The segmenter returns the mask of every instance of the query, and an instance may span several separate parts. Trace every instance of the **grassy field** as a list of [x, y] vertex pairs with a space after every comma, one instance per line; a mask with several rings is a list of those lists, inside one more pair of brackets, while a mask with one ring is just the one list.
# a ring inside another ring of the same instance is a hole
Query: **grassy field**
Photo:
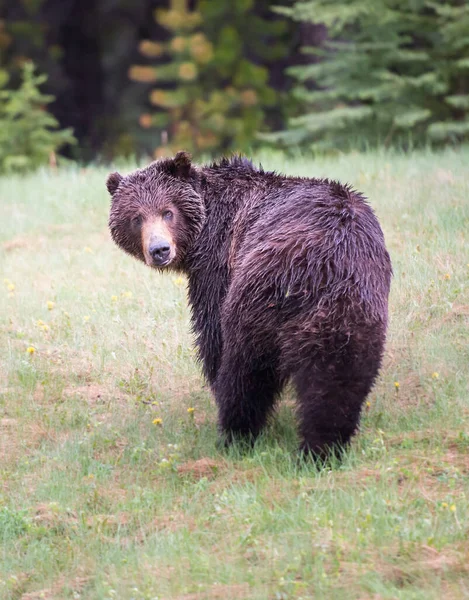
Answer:
[[73, 599], [272, 600], [307, 599], [469, 599], [469, 149], [438, 154], [358, 154], [329, 159], [288, 161], [279, 156], [261, 156], [264, 167], [294, 174], [335, 177], [367, 193], [382, 223], [394, 266], [389, 339], [384, 369], [364, 411], [361, 430], [343, 464], [320, 470], [297, 462], [293, 397], [288, 391], [272, 425], [251, 453], [216, 449], [216, 410], [193, 356], [184, 278], [157, 274], [120, 252], [111, 242], [107, 229], [108, 198], [103, 169], [60, 171], [0, 179], [0, 599]]

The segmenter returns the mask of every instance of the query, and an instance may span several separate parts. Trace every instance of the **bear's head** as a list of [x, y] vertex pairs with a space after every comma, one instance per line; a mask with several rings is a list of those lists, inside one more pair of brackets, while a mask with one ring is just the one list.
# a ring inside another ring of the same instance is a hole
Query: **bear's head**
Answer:
[[205, 219], [205, 206], [198, 191], [199, 173], [191, 164], [190, 155], [180, 151], [174, 158], [159, 160], [126, 176], [115, 173], [108, 175], [107, 188], [112, 198], [109, 223], [112, 238], [118, 246], [128, 253], [144, 262], [151, 267], [161, 269], [169, 267], [176, 269], [183, 268], [184, 259], [201, 230]]

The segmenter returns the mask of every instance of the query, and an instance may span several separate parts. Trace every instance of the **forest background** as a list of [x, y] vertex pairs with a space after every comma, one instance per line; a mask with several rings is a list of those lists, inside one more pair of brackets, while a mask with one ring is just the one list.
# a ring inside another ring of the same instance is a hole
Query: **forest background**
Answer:
[[0, 1], [0, 168], [5, 171], [36, 166], [60, 150], [65, 156], [83, 161], [145, 155], [161, 156], [182, 148], [203, 156], [233, 151], [250, 152], [266, 144], [289, 149], [340, 151], [379, 145], [404, 147], [461, 143], [469, 137], [469, 3], [464, 0], [235, 0], [140, 0], [4, 0]]

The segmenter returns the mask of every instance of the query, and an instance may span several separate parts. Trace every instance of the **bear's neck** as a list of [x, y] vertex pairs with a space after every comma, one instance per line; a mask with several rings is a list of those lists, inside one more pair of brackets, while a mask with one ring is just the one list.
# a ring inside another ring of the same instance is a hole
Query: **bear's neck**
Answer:
[[235, 221], [242, 219], [244, 213], [248, 208], [249, 198], [252, 194], [253, 185], [238, 177], [235, 182], [234, 177], [221, 173], [222, 169], [209, 167], [203, 169], [196, 188], [205, 206], [205, 217], [203, 227], [187, 253], [183, 265], [183, 269], [190, 279], [195, 280], [207, 277], [215, 272], [227, 279], [231, 252], [235, 250], [236, 240], [233, 235]]

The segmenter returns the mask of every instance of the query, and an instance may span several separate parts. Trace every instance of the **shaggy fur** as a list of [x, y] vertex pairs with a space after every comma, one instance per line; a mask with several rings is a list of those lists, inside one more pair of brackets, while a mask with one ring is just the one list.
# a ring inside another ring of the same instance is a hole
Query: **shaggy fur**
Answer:
[[220, 430], [228, 442], [239, 435], [254, 439], [264, 426], [286, 381], [291, 380], [296, 388], [302, 449], [324, 457], [334, 446], [347, 444], [358, 425], [361, 407], [374, 382], [380, 367], [386, 335], [391, 264], [379, 223], [363, 196], [346, 186], [327, 180], [287, 177], [255, 168], [247, 159], [237, 157], [202, 167], [194, 167], [185, 153], [178, 153], [175, 158], [158, 161], [125, 177], [113, 173], [107, 181], [112, 200], [110, 227], [113, 238], [122, 249], [143, 260], [142, 242], [137, 233], [143, 219], [157, 215], [170, 205], [175, 214], [171, 232], [176, 258], [167, 266], [188, 274], [190, 303], [199, 356], [218, 405]]

